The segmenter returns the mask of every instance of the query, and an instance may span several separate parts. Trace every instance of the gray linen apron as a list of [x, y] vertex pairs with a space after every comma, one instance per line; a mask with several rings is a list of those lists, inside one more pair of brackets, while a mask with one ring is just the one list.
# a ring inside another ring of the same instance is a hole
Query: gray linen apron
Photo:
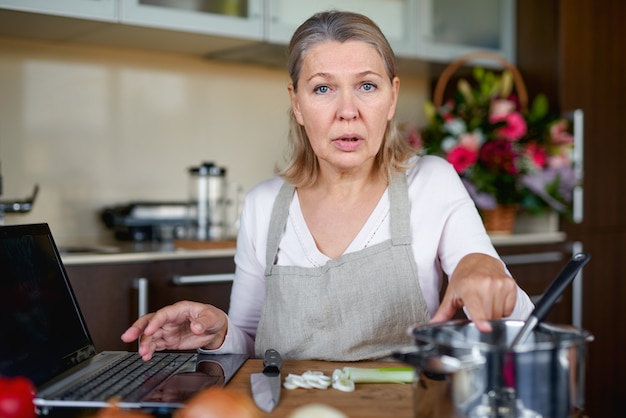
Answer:
[[428, 322], [429, 316], [417, 276], [417, 268], [411, 246], [408, 188], [405, 173], [392, 177], [389, 187], [390, 207], [391, 239], [329, 261], [324, 266], [312, 268], [275, 265], [281, 238], [287, 222], [289, 207], [294, 195], [294, 187], [284, 183], [274, 204], [268, 235], [265, 278], [265, 300], [255, 342], [255, 355], [260, 358], [268, 348], [276, 348], [286, 359], [313, 359], [343, 361], [355, 361], [389, 356], [393, 351], [412, 345], [412, 340], [406, 331], [410, 325]]

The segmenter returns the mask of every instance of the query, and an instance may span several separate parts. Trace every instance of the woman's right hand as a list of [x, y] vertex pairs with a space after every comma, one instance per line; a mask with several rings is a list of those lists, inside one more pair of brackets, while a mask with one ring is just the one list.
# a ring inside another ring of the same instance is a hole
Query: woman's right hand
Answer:
[[228, 323], [226, 314], [221, 310], [211, 305], [188, 301], [182, 301], [162, 308], [155, 312], [147, 314], [137, 319], [121, 336], [122, 341], [129, 343], [139, 339], [139, 347], [138, 351], [144, 361], [150, 360], [155, 351], [168, 350], [185, 350], [201, 348], [210, 349], [218, 349], [224, 341], [226, 335]]

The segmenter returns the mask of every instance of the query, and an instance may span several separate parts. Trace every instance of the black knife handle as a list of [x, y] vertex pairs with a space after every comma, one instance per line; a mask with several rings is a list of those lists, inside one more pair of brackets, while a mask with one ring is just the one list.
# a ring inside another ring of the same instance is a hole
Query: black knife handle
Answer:
[[580, 252], [574, 255], [568, 263], [564, 267], [559, 274], [549, 286], [537, 304], [531, 316], [535, 316], [539, 322], [544, 320], [556, 301], [561, 295], [565, 289], [573, 280], [579, 271], [590, 259], [590, 254]]
[[280, 354], [274, 349], [269, 349], [265, 351], [263, 363], [264, 365], [264, 373], [269, 372], [280, 372], [282, 365], [282, 358]]

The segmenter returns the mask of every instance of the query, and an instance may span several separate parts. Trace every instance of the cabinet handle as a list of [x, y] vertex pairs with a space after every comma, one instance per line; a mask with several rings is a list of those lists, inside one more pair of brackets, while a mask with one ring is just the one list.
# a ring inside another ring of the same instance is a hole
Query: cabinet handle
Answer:
[[134, 281], [134, 286], [137, 290], [138, 318], [148, 313], [148, 278], [136, 278]]
[[551, 251], [549, 252], [528, 253], [524, 254], [502, 255], [501, 258], [506, 265], [520, 265], [524, 264], [545, 263], [561, 261], [563, 257], [562, 253], [558, 251]]
[[574, 188], [573, 199], [573, 221], [580, 224], [583, 220], [583, 180], [584, 174], [583, 170], [584, 162], [584, 113], [582, 109], [577, 109], [570, 113], [573, 121], [573, 137], [574, 141], [573, 148], [573, 155], [574, 171], [578, 185]]
[[234, 273], [228, 273], [224, 274], [215, 274], [199, 275], [177, 276], [172, 277], [172, 283], [176, 285], [184, 285], [201, 284], [221, 282], [232, 282], [234, 278]]

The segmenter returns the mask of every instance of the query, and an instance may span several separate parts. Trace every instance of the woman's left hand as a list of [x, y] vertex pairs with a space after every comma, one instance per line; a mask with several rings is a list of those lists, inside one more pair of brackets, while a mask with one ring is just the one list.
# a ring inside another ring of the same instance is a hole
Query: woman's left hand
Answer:
[[431, 322], [447, 321], [453, 317], [458, 309], [465, 307], [466, 313], [480, 331], [487, 332], [491, 331], [491, 326], [488, 321], [492, 319], [500, 319], [511, 314], [515, 306], [517, 294], [517, 286], [515, 280], [506, 273], [503, 262], [485, 254], [470, 254], [463, 257], [450, 277], [447, 288], [442, 301], [438, 309], [431, 319]]

